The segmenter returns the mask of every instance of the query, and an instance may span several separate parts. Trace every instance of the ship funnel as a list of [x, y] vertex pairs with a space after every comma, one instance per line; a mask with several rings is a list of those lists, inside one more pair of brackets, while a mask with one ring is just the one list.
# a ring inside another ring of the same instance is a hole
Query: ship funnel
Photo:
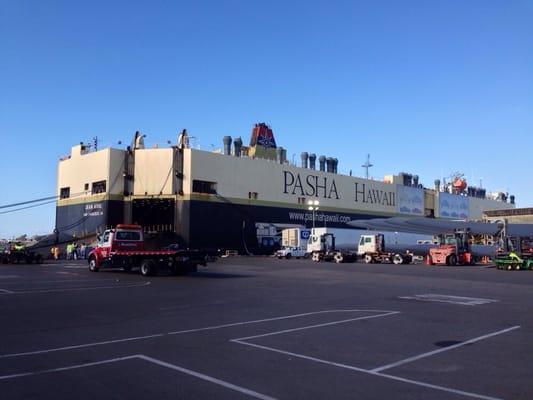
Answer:
[[283, 148], [281, 147], [277, 147], [276, 150], [276, 162], [280, 164], [282, 164], [281, 158], [282, 160], [282, 154]]
[[515, 197], [516, 196], [512, 195], [510, 197], [510, 204], [513, 204], [514, 206], [515, 202]]
[[304, 168], [308, 168], [308, 160], [309, 156], [307, 152], [302, 152], [301, 155], [301, 167]]
[[419, 176], [417, 175], [413, 175], [412, 179], [413, 181], [413, 185], [414, 187], [418, 187], [419, 185]]
[[224, 155], [230, 155], [231, 153], [231, 148], [232, 138], [229, 136], [224, 136], [223, 139], [224, 151]]
[[326, 157], [322, 155], [319, 158], [319, 167], [320, 171], [325, 171]]
[[309, 164], [310, 169], [315, 170], [316, 168], [316, 154], [313, 153], [309, 155]]
[[234, 153], [235, 157], [241, 157], [242, 141], [243, 140], [239, 137], [236, 137], [234, 141]]
[[338, 172], [338, 160], [339, 159], [335, 158], [333, 160], [333, 173], [337, 174]]
[[434, 182], [435, 187], [435, 191], [437, 191], [437, 193], [440, 189], [440, 185], [441, 183], [439, 179], [436, 179]]
[[281, 163], [284, 164], [286, 163], [287, 157], [287, 151], [286, 149], [282, 147], [281, 150], [282, 148], [281, 157]]

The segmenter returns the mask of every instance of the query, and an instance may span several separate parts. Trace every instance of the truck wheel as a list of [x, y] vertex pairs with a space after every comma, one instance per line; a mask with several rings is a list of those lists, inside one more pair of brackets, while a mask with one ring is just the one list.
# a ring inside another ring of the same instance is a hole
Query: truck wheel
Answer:
[[395, 265], [399, 265], [404, 263], [404, 259], [402, 255], [400, 254], [395, 254], [393, 257], [393, 262]]
[[124, 267], [123, 265], [123, 270], [126, 272], [130, 272], [132, 270], [132, 266], [130, 265], [125, 265]]
[[35, 263], [38, 264], [42, 264], [43, 262], [43, 257], [39, 254], [37, 255], [36, 255], [35, 259]]
[[320, 257], [319, 253], [313, 253], [312, 256], [312, 261], [317, 262], [319, 262], [320, 261]]
[[343, 263], [344, 261], [344, 256], [340, 253], [336, 253], [334, 257], [335, 262], [338, 263]]
[[151, 260], [146, 260], [141, 263], [140, 270], [142, 276], [150, 276], [155, 274], [155, 270], [156, 268], [154, 262]]
[[373, 259], [371, 255], [367, 254], [364, 257], [364, 262], [368, 264], [373, 262]]
[[194, 265], [189, 265], [187, 268], [187, 273], [193, 273], [198, 272], [198, 265], [196, 264], [192, 264]]
[[96, 260], [95, 258], [91, 258], [89, 261], [89, 268], [91, 272], [97, 272], [99, 271], [99, 267], [97, 265]]
[[506, 268], [508, 271], [512, 270], [512, 264], [508, 264]]
[[285, 258], [288, 259], [289, 259], [293, 256], [291, 255], [293, 254], [290, 253], [286, 254]]
[[455, 266], [457, 263], [457, 258], [455, 254], [450, 254], [446, 260], [446, 264], [451, 266]]

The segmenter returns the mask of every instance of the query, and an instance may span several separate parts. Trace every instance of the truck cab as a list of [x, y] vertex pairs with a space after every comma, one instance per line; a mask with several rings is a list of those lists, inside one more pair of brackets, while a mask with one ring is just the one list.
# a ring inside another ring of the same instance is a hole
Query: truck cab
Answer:
[[120, 224], [114, 229], [109, 229], [97, 237], [97, 246], [93, 251], [99, 256], [106, 258], [110, 256], [113, 252], [120, 251], [140, 251], [144, 250], [144, 240], [142, 228], [138, 225], [130, 225]]
[[361, 235], [357, 251], [358, 256], [362, 256], [368, 253], [379, 253], [383, 251], [384, 247], [384, 235], [380, 234], [376, 235]]
[[332, 233], [318, 234], [312, 233], [309, 238], [307, 245], [307, 253], [320, 252], [326, 252], [331, 250], [335, 250], [335, 237]]

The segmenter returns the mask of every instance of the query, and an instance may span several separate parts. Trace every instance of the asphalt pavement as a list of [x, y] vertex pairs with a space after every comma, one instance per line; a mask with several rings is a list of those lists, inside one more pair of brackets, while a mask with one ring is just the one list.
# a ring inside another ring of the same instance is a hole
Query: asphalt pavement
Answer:
[[135, 271], [128, 273], [116, 270], [91, 273], [83, 261], [48, 262], [41, 265], [0, 265], [0, 397], [4, 399], [242, 399], [532, 399], [533, 271], [502, 271], [485, 266], [441, 267], [418, 265], [399, 265], [314, 263], [309, 260], [235, 257], [220, 260], [188, 276], [143, 277]]

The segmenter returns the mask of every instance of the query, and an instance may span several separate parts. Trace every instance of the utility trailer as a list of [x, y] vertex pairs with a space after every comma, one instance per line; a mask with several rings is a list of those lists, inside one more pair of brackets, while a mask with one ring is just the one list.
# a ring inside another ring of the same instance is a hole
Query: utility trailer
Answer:
[[507, 270], [533, 270], [533, 238], [515, 237], [506, 237], [504, 240], [504, 245], [500, 252], [494, 257], [494, 263], [498, 269]]
[[203, 251], [197, 250], [164, 249], [158, 250], [146, 250], [142, 227], [138, 225], [118, 224], [116, 228], [107, 230], [98, 237], [97, 247], [88, 255], [89, 270], [95, 273], [103, 268], [121, 268], [125, 271], [130, 271], [134, 268], [139, 267], [140, 273], [144, 276], [156, 275], [160, 268], [168, 269], [174, 274], [185, 274], [197, 271], [198, 265], [206, 265], [209, 254]]
[[16, 264], [23, 263], [30, 264], [34, 263], [39, 264], [43, 263], [43, 258], [41, 254], [35, 252], [25, 248], [24, 249], [6, 248], [0, 254], [0, 263], [5, 264]]

